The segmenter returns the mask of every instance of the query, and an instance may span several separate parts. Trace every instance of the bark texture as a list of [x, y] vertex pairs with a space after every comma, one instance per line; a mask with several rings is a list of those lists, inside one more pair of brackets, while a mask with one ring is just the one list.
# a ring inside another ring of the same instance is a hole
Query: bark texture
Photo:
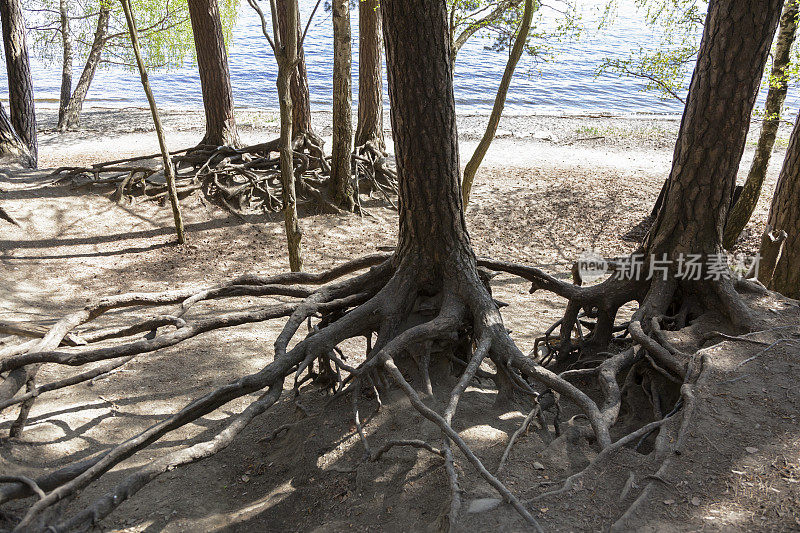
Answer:
[[715, 254], [721, 250], [722, 232], [734, 191], [737, 172], [744, 148], [752, 111], [783, 3], [782, 0], [711, 0], [703, 36], [680, 128], [664, 202], [645, 241], [646, 251], [657, 255], [665, 253], [675, 261], [678, 254]]
[[355, 142], [356, 146], [362, 146], [372, 142], [380, 152], [385, 152], [385, 139], [383, 129], [383, 103], [381, 41], [381, 12], [378, 0], [360, 0], [359, 5], [359, 78], [358, 115]]
[[103, 49], [107, 41], [111, 7], [109, 3], [101, 2], [98, 17], [97, 26], [89, 54], [86, 61], [84, 68], [63, 115], [59, 119], [58, 130], [63, 132], [78, 126], [81, 111], [101, 58]]
[[217, 0], [189, 0], [188, 4], [197, 56], [197, 61], [200, 75], [206, 121], [206, 134], [201, 144], [236, 147], [240, 145], [234, 113], [234, 102], [229, 69], [227, 52], [224, 40], [223, 29]]
[[0, 17], [2, 21], [3, 40], [8, 78], [11, 123], [19, 137], [25, 144], [35, 165], [38, 160], [37, 129], [34, 101], [34, 93], [26, 41], [26, 29], [20, 0], [0, 0]]
[[[298, 78], [299, 66], [303, 56], [298, 41], [300, 34], [299, 9], [297, 0], [283, 0], [278, 3], [279, 17], [278, 32], [281, 40], [276, 39], [275, 55], [278, 66], [277, 88], [279, 99], [281, 123], [279, 145], [281, 169], [284, 221], [287, 239], [290, 268], [294, 273], [303, 269], [302, 250], [302, 241], [303, 235], [298, 216], [294, 164], [294, 140], [299, 134], [294, 130], [296, 114], [294, 110], [296, 103], [292, 89], [293, 78], [305, 80], [305, 72], [303, 68], [302, 76]], [[308, 125], [310, 129], [310, 110]], [[305, 86], [307, 95], [307, 82]]]
[[332, 9], [334, 50], [333, 51], [333, 76], [332, 151], [331, 172], [334, 190], [334, 198], [337, 204], [350, 211], [354, 210], [355, 202], [354, 196], [355, 192], [351, 178], [351, 158], [353, 147], [352, 117], [351, 37], [349, 0], [333, 0]]
[[[638, 254], [619, 265], [621, 270], [601, 284], [578, 289], [565, 285], [552, 289], [570, 300], [561, 324], [556, 359], [562, 365], [572, 365], [584, 354], [591, 357], [606, 350], [612, 339], [616, 316], [621, 306], [633, 300], [640, 303], [627, 328], [637, 343], [650, 346], [647, 351], [656, 358], [661, 352], [650, 342], [648, 332], [661, 320], [669, 320], [671, 329], [681, 329], [693, 318], [710, 311], [718, 313], [735, 326], [747, 329], [755, 325], [753, 315], [737, 293], [722, 250], [722, 230], [734, 191], [737, 171], [743, 152], [753, 106], [783, 4], [782, 0], [711, 0], [704, 32], [676, 144], [671, 172], [662, 191], [663, 202]], [[582, 312], [597, 319], [589, 335], [576, 340], [573, 336]], [[665, 357], [661, 364], [670, 366], [681, 376], [680, 364]]]
[[466, 228], [460, 192], [460, 171], [455, 108], [445, 3], [440, 0], [386, 0], [380, 3], [383, 10], [390, 103], [392, 109], [403, 109], [403, 114], [392, 112], [391, 119], [400, 188], [398, 257], [425, 266], [418, 271], [418, 283], [434, 294], [440, 290], [442, 281], [455, 275], [453, 268], [474, 269], [475, 261]]
[[743, 188], [728, 218], [725, 228], [723, 245], [727, 249], [731, 249], [751, 217], [756, 207], [767, 172], [780, 122], [783, 106], [788, 90], [788, 69], [790, 65], [791, 50], [796, 38], [800, 0], [790, 0], [786, 2], [781, 19], [776, 43], [768, 93], [765, 106], [765, 114], [753, 161]]
[[773, 199], [768, 220], [767, 230], [762, 238], [761, 253], [762, 259], [759, 270], [759, 280], [770, 289], [796, 299], [800, 299], [800, 119], [795, 125]]
[[0, 101], [0, 162], [13, 162], [21, 165], [27, 167], [33, 166], [28, 149], [16, 133], [5, 110], [4, 105]]

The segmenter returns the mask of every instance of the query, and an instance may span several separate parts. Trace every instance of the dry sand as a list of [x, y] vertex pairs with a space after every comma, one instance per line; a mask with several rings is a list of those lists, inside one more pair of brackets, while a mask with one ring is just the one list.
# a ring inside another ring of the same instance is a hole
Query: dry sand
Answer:
[[[149, 202], [116, 206], [107, 195], [48, 185], [47, 172], [0, 172], [0, 203], [22, 226], [0, 225], [0, 319], [48, 324], [98, 295], [208, 286], [245, 272], [272, 273], [287, 269], [284, 236], [280, 216], [266, 215], [240, 220], [194, 196], [184, 201], [189, 243], [173, 246], [170, 210]], [[105, 529], [131, 531], [263, 530], [338, 531], [419, 530], [434, 522], [447, 497], [446, 479], [438, 461], [407, 450], [391, 460], [362, 466], [347, 406], [339, 405], [321, 420], [307, 420], [273, 443], [259, 442], [285, 420], [299, 417], [286, 397], [273, 411], [254, 422], [229, 449], [204, 462], [166, 474], [102, 523]], [[590, 247], [609, 257], [631, 252], [636, 243], [621, 238], [647, 215], [669, 170], [678, 123], [677, 119], [632, 117], [506, 117], [478, 175], [467, 220], [477, 254], [535, 265], [563, 278], [582, 250]], [[155, 423], [204, 392], [268, 364], [280, 321], [209, 333], [173, 348], [137, 358], [113, 376], [41, 397], [33, 409], [30, 426], [21, 441], [0, 443], [0, 472], [36, 474], [95, 453]], [[722, 422], [711, 433], [722, 459], [687, 476], [693, 485], [658, 498], [674, 502], [646, 517], [651, 529], [763, 529], [792, 527], [797, 516], [798, 438], [793, 432], [798, 396], [789, 376], [796, 371], [785, 347], [775, 351], [787, 389], [760, 391], [765, 375], [740, 394], [753, 405], [780, 393], [784, 407], [765, 430], [748, 424], [742, 439], [726, 444]], [[42, 168], [79, 165], [158, 151], [146, 110], [90, 111], [84, 115], [83, 130], [63, 135], [44, 132], [39, 140]], [[397, 214], [374, 201], [364, 219], [304, 213], [306, 269], [318, 270], [395, 243]], [[563, 301], [545, 293], [529, 295], [527, 285], [505, 275], [494, 281], [495, 297], [510, 304], [503, 316], [523, 350], [532, 348], [534, 338], [561, 316]], [[475, 388], [465, 398], [459, 432], [493, 466], [525, 412], [493, 413], [490, 390]], [[591, 494], [538, 506], [537, 514], [549, 529], [589, 531], [608, 526], [619, 509], [617, 486], [608, 501]], [[507, 480], [511, 489], [531, 497], [539, 481], [558, 479], [591, 457], [538, 457], [545, 470], [529, 467], [545, 436], [524, 437]], [[125, 462], [77, 502], [86, 504], [129, 470], [207, 431], [223, 415], [243, 408], [243, 398]], [[373, 417], [367, 425], [370, 438], [380, 441], [391, 431], [436, 434], [399, 403]], [[164, 112], [170, 148], [191, 146], [201, 138], [201, 112]], [[762, 199], [743, 246], [752, 252], [763, 224], [789, 132], [783, 130]], [[276, 114], [267, 112], [242, 112], [238, 118], [244, 142], [259, 142], [277, 135]], [[517, 530], [522, 526], [512, 509], [504, 507], [465, 518], [465, 530]], [[486, 117], [459, 116], [463, 164], [476, 144]], [[461, 464], [467, 501], [494, 495]], [[210, 304], [200, 312], [208, 314], [260, 303], [255, 298]], [[768, 446], [755, 454], [739, 453], [744, 438], [763, 443], [766, 430]], [[314, 118], [318, 131], [329, 136], [330, 114], [318, 113]], [[57, 378], [67, 372], [50, 364], [42, 370], [41, 379]], [[308, 399], [310, 407], [321, 410], [325, 399], [313, 390]], [[0, 432], [5, 430], [15, 415], [12, 409], [0, 415]], [[708, 407], [737, 411], [742, 402]], [[44, 114], [43, 127], [53, 127], [53, 114]], [[750, 144], [742, 168], [747, 169], [753, 151]], [[107, 323], [121, 320], [115, 312]]]

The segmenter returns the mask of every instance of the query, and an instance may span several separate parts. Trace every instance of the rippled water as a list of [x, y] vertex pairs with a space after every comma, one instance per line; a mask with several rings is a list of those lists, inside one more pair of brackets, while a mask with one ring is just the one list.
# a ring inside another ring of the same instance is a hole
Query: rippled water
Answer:
[[[582, 38], [574, 42], [558, 44], [559, 52], [553, 61], [543, 62], [526, 57], [520, 62], [507, 98], [506, 112], [510, 114], [648, 113], [680, 114], [683, 106], [675, 100], [664, 101], [655, 93], [641, 91], [642, 82], [610, 75], [595, 76], [595, 70], [604, 57], [626, 57], [629, 51], [652, 42], [651, 35], [630, 0], [619, 2], [618, 18], [614, 26], [598, 31], [590, 15], [585, 18], [587, 29]], [[230, 49], [230, 66], [236, 106], [245, 108], [278, 109], [275, 81], [277, 68], [255, 14], [243, 1]], [[505, 67], [507, 52], [486, 50], [492, 40], [474, 38], [459, 52], [455, 76], [455, 95], [459, 113], [488, 113], [491, 109], [496, 89]], [[312, 105], [316, 109], [329, 109], [331, 104], [332, 34], [330, 14], [320, 9], [310, 27], [305, 46]], [[116, 66], [98, 71], [86, 105], [109, 107], [146, 106], [146, 101], [136, 74]], [[160, 106], [167, 108], [202, 107], [199, 78], [195, 65], [188, 62], [184, 67], [168, 71], [151, 71], [151, 82]], [[60, 67], [34, 59], [34, 83], [39, 106], [54, 106], [60, 90]], [[357, 10], [353, 10], [353, 72], [357, 74]], [[304, 22], [316, 0], [299, 0]], [[5, 75], [0, 77], [0, 94], [7, 95]], [[602, 0], [587, 0], [583, 6], [599, 5]], [[354, 79], [354, 94], [358, 80]]]

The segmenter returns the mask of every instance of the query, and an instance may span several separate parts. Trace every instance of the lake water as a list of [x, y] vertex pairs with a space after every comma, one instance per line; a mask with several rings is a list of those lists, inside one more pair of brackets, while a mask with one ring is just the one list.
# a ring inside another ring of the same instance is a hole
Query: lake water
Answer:
[[[556, 44], [559, 51], [553, 60], [544, 63], [525, 56], [519, 65], [507, 97], [506, 114], [571, 114], [594, 113], [625, 114], [681, 114], [683, 106], [676, 100], [662, 100], [657, 93], [641, 91], [642, 83], [636, 80], [609, 75], [596, 76], [595, 72], [604, 57], [627, 57], [629, 51], [653, 42], [652, 35], [630, 0], [620, 0], [615, 24], [601, 30], [596, 30], [598, 13], [592, 14], [592, 8], [604, 3], [599, 0], [583, 0], [584, 23], [587, 29], [578, 41]], [[246, 2], [242, 2], [230, 49], [230, 66], [236, 106], [240, 108], [277, 109], [276, 79], [277, 67], [261, 31], [259, 19]], [[459, 53], [454, 80], [458, 113], [489, 113], [509, 52], [487, 50], [491, 38], [472, 38]], [[320, 8], [308, 32], [305, 49], [313, 109], [331, 109], [332, 31], [330, 14]], [[120, 67], [108, 67], [98, 71], [88, 96], [87, 107], [143, 107], [147, 104], [136, 73]], [[195, 65], [188, 61], [183, 67], [167, 71], [151, 71], [150, 77], [159, 105], [164, 108], [202, 107], [199, 78]], [[33, 59], [33, 74], [37, 100], [40, 107], [56, 106], [60, 88], [60, 66]], [[357, 9], [353, 9], [354, 94], [357, 94], [357, 63], [358, 40]], [[315, 0], [299, 0], [304, 23], [314, 4]], [[6, 78], [0, 75], [0, 94], [7, 98]], [[75, 81], [81, 71], [76, 67]], [[792, 95], [790, 105], [797, 99]]]

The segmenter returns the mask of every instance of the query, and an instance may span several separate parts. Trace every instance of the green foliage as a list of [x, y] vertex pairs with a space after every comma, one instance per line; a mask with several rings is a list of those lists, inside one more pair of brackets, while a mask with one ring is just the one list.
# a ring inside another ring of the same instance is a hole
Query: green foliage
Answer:
[[[644, 91], [658, 91], [663, 99], [677, 99], [683, 101], [680, 95], [688, 90], [687, 84], [698, 52], [708, 4], [707, 0], [635, 0], [636, 8], [643, 13], [645, 21], [654, 35], [653, 45], [632, 50], [627, 58], [606, 58], [597, 70], [597, 74], [608, 72], [622, 76], [638, 78], [645, 82]], [[795, 41], [789, 68], [785, 78], [781, 80], [771, 75], [771, 65], [767, 65], [763, 86], [776, 86], [782, 81], [800, 81], [800, 51]], [[607, 5], [603, 25], [613, 25], [617, 0], [610, 0]]]
[[[511, 49], [524, 12], [524, 0], [447, 0], [450, 19], [451, 38], [457, 49], [473, 35], [493, 38], [493, 43], [489, 48], [493, 50]], [[527, 53], [539, 59], [548, 59], [556, 52], [558, 43], [566, 39], [577, 38], [581, 31], [580, 20], [575, 2], [571, 0], [556, 0], [555, 4], [546, 5], [537, 0], [534, 4], [534, 14], [525, 48]]]
[[[172, 68], [182, 66], [187, 58], [194, 58], [195, 51], [187, 0], [132, 0], [143, 56], [149, 68]], [[123, 11], [120, 2], [113, 0], [69, 0], [70, 27], [74, 42], [74, 51], [76, 60], [87, 55], [93, 41], [101, 4], [111, 7], [108, 38], [104, 51], [104, 64], [120, 64], [133, 69], [135, 63]], [[60, 27], [59, 0], [24, 0], [33, 51], [45, 60], [60, 61], [62, 54]], [[227, 42], [230, 42], [231, 33], [236, 21], [239, 0], [218, 0]]]
[[[707, 0], [635, 0], [635, 5], [643, 14], [647, 25], [653, 33], [653, 44], [647, 47], [643, 46], [630, 52], [628, 58], [606, 58], [598, 69], [597, 74], [608, 72], [622, 76], [638, 78], [645, 81], [644, 91], [658, 91], [663, 99], [675, 98], [682, 101], [680, 95], [688, 89], [687, 82], [698, 51], [707, 8]], [[613, 24], [615, 2], [609, 2], [603, 23], [608, 25]]]

